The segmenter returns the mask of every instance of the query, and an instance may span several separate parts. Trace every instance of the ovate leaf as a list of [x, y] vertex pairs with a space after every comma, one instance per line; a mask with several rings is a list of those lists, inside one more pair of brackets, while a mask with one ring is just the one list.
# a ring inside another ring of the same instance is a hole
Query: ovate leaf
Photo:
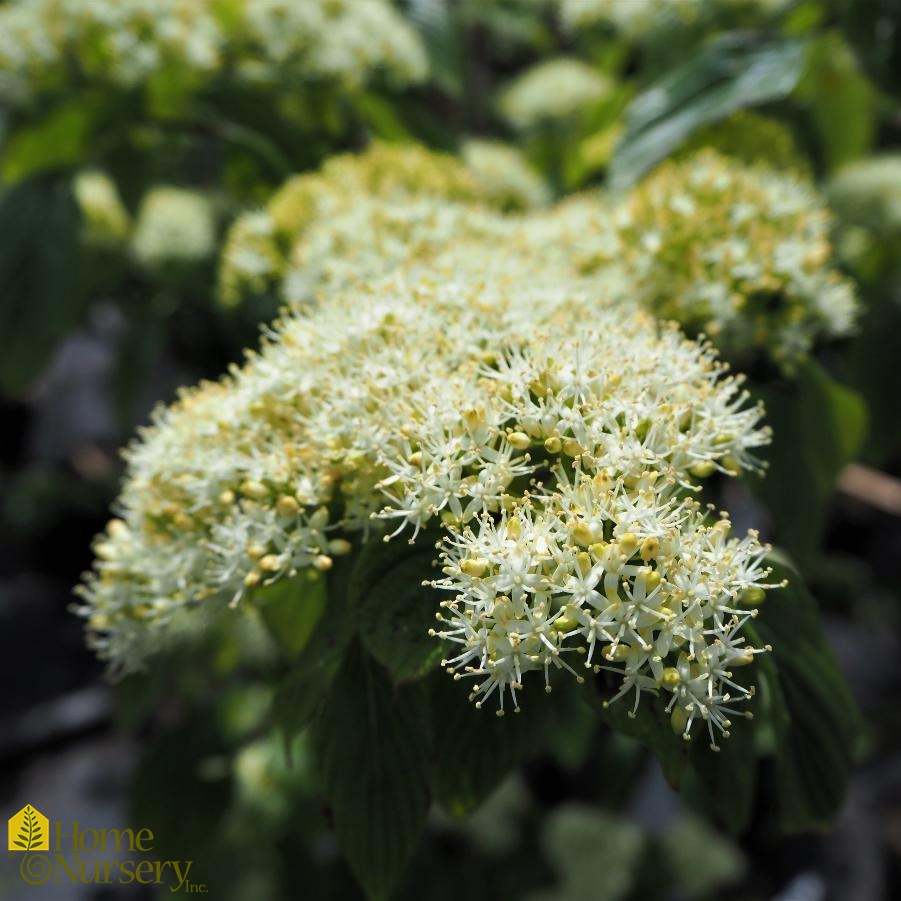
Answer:
[[451, 814], [460, 815], [470, 812], [498, 787], [507, 773], [540, 748], [546, 737], [550, 700], [538, 690], [525, 693], [521, 712], [517, 714], [509, 711], [501, 718], [490, 705], [478, 710], [468, 699], [471, 681], [455, 681], [446, 673], [436, 672], [429, 684], [435, 742], [431, 783], [436, 800]]
[[832, 379], [815, 361], [809, 360], [801, 365], [794, 382], [762, 387], [758, 393], [765, 402], [768, 422], [773, 428], [773, 442], [763, 453], [770, 464], [766, 477], [755, 483], [755, 491], [767, 505], [775, 521], [778, 540], [797, 560], [803, 570], [809, 569], [815, 559], [827, 509], [841, 468], [855, 458], [865, 435], [867, 422], [865, 403], [856, 392]]
[[768, 592], [754, 626], [763, 641], [772, 645], [772, 673], [776, 681], [771, 691], [775, 714], [772, 718], [775, 734], [776, 789], [782, 827], [787, 830], [802, 831], [825, 827], [836, 814], [843, 800], [851, 769], [862, 734], [861, 716], [847, 684], [825, 639], [815, 602], [796, 570], [780, 558], [770, 560], [774, 568], [773, 579], [788, 579], [788, 587]]
[[351, 576], [349, 598], [359, 636], [367, 650], [388, 669], [395, 680], [420, 677], [438, 663], [444, 654], [442, 643], [427, 633], [436, 624], [435, 615], [441, 595], [434, 589], [423, 585], [423, 581], [434, 579], [437, 572], [433, 564], [439, 555], [435, 547], [437, 534], [431, 532], [420, 535], [414, 547], [401, 539], [386, 543], [377, 538], [365, 545]]
[[687, 62], [665, 76], [636, 98], [627, 110], [625, 131], [615, 151], [609, 174], [610, 186], [615, 189], [627, 188], [684, 142], [696, 130], [722, 120], [737, 110], [784, 98], [793, 91], [802, 74], [804, 62], [804, 44], [794, 39], [767, 40], [744, 32], [722, 34]]
[[264, 621], [275, 639], [290, 657], [296, 657], [306, 646], [322, 614], [327, 602], [327, 580], [317, 573], [313, 579], [308, 578], [306, 572], [294, 578], [284, 578], [257, 591], [256, 598]]
[[424, 689], [418, 685], [394, 686], [386, 670], [355, 642], [350, 649], [313, 726], [313, 742], [321, 772], [322, 788], [330, 806], [341, 851], [370, 899], [389, 898], [417, 842], [429, 805], [427, 773], [428, 747], [428, 717]]

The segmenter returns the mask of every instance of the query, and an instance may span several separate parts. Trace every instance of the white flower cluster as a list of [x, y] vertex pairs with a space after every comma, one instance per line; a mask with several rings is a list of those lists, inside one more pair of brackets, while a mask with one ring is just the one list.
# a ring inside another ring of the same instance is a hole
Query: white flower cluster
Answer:
[[0, 8], [0, 98], [11, 104], [24, 104], [43, 91], [60, 87], [74, 76], [128, 90], [164, 73], [177, 73], [188, 89], [197, 89], [224, 72], [254, 82], [294, 77], [310, 80], [337, 79], [350, 86], [362, 83], [379, 71], [405, 82], [424, 79], [427, 61], [418, 36], [386, 0], [235, 0], [226, 4], [209, 0], [20, 0]]
[[653, 34], [660, 34], [679, 26], [689, 27], [725, 19], [730, 24], [749, 26], [777, 13], [787, 6], [791, 0], [558, 0], [563, 25], [572, 30], [603, 24], [611, 27], [632, 41], [641, 41]]
[[[398, 266], [450, 276], [464, 272], [487, 281], [519, 277], [525, 259], [542, 263], [529, 265], [530, 277], [548, 285], [602, 285], [607, 304], [630, 310], [639, 304], [661, 319], [673, 319], [692, 335], [705, 333], [731, 362], [746, 365], [766, 358], [788, 373], [819, 342], [848, 334], [853, 328], [858, 303], [851, 283], [832, 266], [831, 219], [825, 205], [805, 176], [744, 163], [709, 150], [663, 165], [623, 197], [594, 192], [568, 198], [555, 206], [505, 215], [478, 202], [488, 200], [506, 209], [503, 189], [487, 190], [458, 161], [417, 148], [378, 147], [358, 157], [340, 157], [320, 174], [297, 177], [277, 193], [265, 211], [241, 218], [228, 238], [221, 268], [221, 297], [225, 304], [238, 304], [246, 295], [270, 289], [292, 305], [302, 305], [321, 293], [390, 273]], [[384, 177], [392, 168], [405, 176]]]
[[[495, 241], [508, 231], [507, 223], [490, 209], [516, 207], [544, 199], [543, 185], [509, 147], [481, 143], [470, 147], [470, 166], [450, 156], [407, 145], [374, 144], [365, 154], [334, 156], [320, 171], [291, 178], [263, 209], [240, 216], [227, 237], [220, 269], [219, 299], [225, 306], [235, 306], [249, 296], [275, 289], [281, 298], [296, 306], [309, 302], [323, 287], [340, 287], [390, 272], [401, 263], [423, 260], [430, 265], [435, 252], [469, 235], [481, 241]], [[495, 177], [499, 166], [505, 169], [504, 179]]]
[[613, 86], [608, 77], [592, 66], [576, 58], [561, 57], [539, 63], [518, 76], [503, 92], [499, 102], [500, 110], [505, 119], [518, 129], [526, 129], [571, 118], [585, 111], [610, 96]]
[[754, 465], [753, 449], [769, 441], [760, 413], [708, 347], [622, 303], [620, 280], [593, 272], [590, 281], [540, 259], [533, 236], [512, 222], [502, 251], [476, 253], [465, 243], [397, 263], [395, 270], [352, 285], [339, 285], [275, 325], [261, 350], [222, 381], [186, 392], [172, 408], [161, 410], [128, 453], [129, 471], [115, 519], [97, 546], [98, 564], [82, 590], [92, 643], [115, 667], [138, 667], [180, 620], [251, 602], [257, 592], [284, 578], [319, 578], [351, 550], [354, 532], [414, 539], [427, 524], [446, 529], [442, 577], [431, 583], [445, 594], [435, 635], [458, 648], [445, 667], [475, 681], [472, 698], [516, 706], [527, 673], [602, 668], [613, 672], [634, 708], [642, 694], [662, 695], [678, 732], [687, 736], [702, 721], [714, 745], [738, 703], [752, 693], [731, 675], [763, 649], [748, 645], [741, 630], [767, 586], [766, 550], [752, 533], [741, 539], [693, 498], [699, 480], [717, 470], [732, 475]]
[[166, 266], [197, 262], [210, 257], [214, 253], [216, 238], [216, 220], [211, 200], [201, 193], [171, 186], [157, 186], [148, 191], [141, 203], [131, 241], [131, 250], [137, 262], [151, 269], [158, 269]]
[[119, 245], [126, 239], [131, 227], [131, 218], [124, 205], [115, 182], [104, 172], [93, 170], [86, 170], [76, 174], [72, 182], [73, 193], [80, 209], [83, 221], [82, 238], [89, 245], [99, 247], [113, 247]]
[[806, 178], [742, 164], [706, 150], [684, 161], [665, 163], [630, 193], [617, 215], [625, 263], [634, 278], [640, 301], [657, 316], [676, 319], [691, 333], [706, 332], [731, 360], [746, 363], [756, 355], [768, 357], [788, 372], [820, 339], [845, 336], [852, 331], [858, 305], [852, 284], [829, 265], [832, 257], [830, 238], [832, 223], [828, 210]]

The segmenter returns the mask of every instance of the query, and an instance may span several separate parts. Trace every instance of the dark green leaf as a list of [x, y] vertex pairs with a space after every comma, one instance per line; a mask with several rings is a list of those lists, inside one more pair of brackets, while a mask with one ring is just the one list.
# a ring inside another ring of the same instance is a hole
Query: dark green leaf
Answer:
[[313, 579], [307, 577], [314, 570], [309, 570], [293, 578], [283, 578], [257, 591], [255, 597], [264, 621], [275, 639], [290, 657], [297, 657], [308, 643], [327, 603], [327, 583], [325, 577], [315, 572]]
[[520, 714], [512, 713], [499, 718], [491, 707], [477, 709], [468, 700], [469, 682], [455, 681], [446, 673], [435, 672], [428, 685], [433, 716], [435, 746], [431, 784], [435, 797], [451, 814], [462, 815], [474, 809], [497, 787], [508, 772], [541, 747], [546, 737], [546, 725], [552, 700], [539, 690], [526, 693]]
[[319, 620], [306, 648], [292, 664], [292, 668], [277, 687], [273, 703], [274, 719], [288, 742], [307, 726], [322, 704], [353, 634], [353, 626], [347, 594], [351, 568], [351, 558], [339, 558], [327, 578], [328, 610]]
[[[681, 785], [689, 759], [689, 744], [672, 729], [669, 715], [664, 711], [665, 702], [657, 701], [645, 696], [634, 718], [628, 715], [632, 708], [632, 698], [622, 698], [601, 711], [607, 723], [619, 733], [639, 741], [654, 752], [670, 785], [677, 788]], [[600, 691], [605, 698], [612, 693], [607, 687]], [[598, 685], [605, 684], [602, 680]]]
[[724, 34], [709, 44], [689, 61], [664, 77], [635, 99], [627, 110], [625, 132], [615, 151], [608, 178], [613, 189], [625, 189], [667, 156], [696, 130], [721, 120], [737, 110], [782, 98], [791, 93], [801, 77], [804, 60], [804, 44], [794, 39], [765, 40], [742, 32]]
[[[728, 738], [717, 736], [719, 751], [712, 751], [701, 723], [690, 745], [689, 757], [690, 763], [681, 787], [692, 803], [709, 817], [726, 827], [732, 833], [740, 833], [747, 827], [752, 811], [756, 785], [757, 752], [754, 737], [754, 722], [735, 715]], [[736, 671], [735, 680], [742, 683], [742, 676], [757, 676], [757, 672]], [[753, 702], [739, 705], [741, 709], [756, 713], [757, 704]]]
[[69, 100], [39, 118], [36, 124], [12, 130], [3, 149], [0, 176], [4, 182], [14, 183], [32, 174], [46, 170], [70, 167], [79, 164], [87, 157], [95, 126], [103, 112], [102, 101], [90, 94], [81, 94], [77, 100]]
[[5, 192], [0, 200], [0, 294], [4, 298], [0, 308], [0, 388], [12, 394], [20, 392], [41, 372], [56, 344], [79, 320], [85, 309], [85, 299], [76, 288], [76, 247], [80, 218], [67, 178], [43, 177], [22, 182]]
[[225, 749], [213, 720], [197, 711], [187, 723], [162, 734], [146, 749], [132, 777], [130, 821], [150, 829], [154, 836], [154, 851], [162, 859], [184, 859], [188, 848], [193, 859], [199, 860], [214, 849], [217, 842], [217, 827], [231, 800], [231, 782]]
[[778, 690], [773, 696], [777, 791], [782, 827], [788, 830], [802, 831], [826, 826], [837, 812], [843, 800], [850, 772], [861, 737], [862, 720], [851, 693], [825, 640], [815, 601], [805, 587], [799, 574], [785, 562], [773, 558], [774, 579], [789, 579], [787, 588], [769, 591], [754, 625], [762, 640], [772, 645], [772, 659]]
[[338, 843], [353, 872], [371, 899], [386, 899], [397, 882], [417, 842], [428, 809], [427, 758], [428, 717], [424, 690], [420, 685], [393, 686], [387, 672], [356, 643], [351, 648], [313, 726], [313, 742], [321, 772], [323, 790], [333, 812]]
[[434, 579], [437, 573], [433, 565], [438, 555], [435, 545], [437, 534], [430, 532], [420, 535], [414, 547], [402, 539], [386, 543], [377, 538], [364, 546], [351, 577], [349, 597], [359, 635], [368, 651], [390, 671], [395, 680], [420, 677], [441, 660], [444, 647], [439, 640], [429, 636], [428, 629], [435, 626], [435, 615], [440, 598], [436, 590], [422, 585], [423, 581]]
[[820, 36], [811, 47], [807, 70], [798, 90], [799, 98], [807, 103], [816, 129], [820, 137], [820, 149], [827, 171], [834, 171], [846, 163], [866, 154], [872, 145], [876, 133], [878, 96], [876, 90], [861, 71], [853, 54], [839, 33], [835, 32]]
[[773, 428], [773, 442], [763, 453], [771, 465], [765, 478], [754, 481], [755, 491], [767, 505], [774, 518], [779, 542], [789, 550], [805, 571], [815, 560], [825, 515], [839, 472], [858, 452], [866, 431], [866, 407], [857, 393], [835, 381], [812, 359], [801, 365], [794, 382], [761, 387], [757, 393], [765, 401], [768, 422]]
[[27, 845], [20, 841], [14, 840], [14, 844], [15, 844], [24, 849], [27, 849]]

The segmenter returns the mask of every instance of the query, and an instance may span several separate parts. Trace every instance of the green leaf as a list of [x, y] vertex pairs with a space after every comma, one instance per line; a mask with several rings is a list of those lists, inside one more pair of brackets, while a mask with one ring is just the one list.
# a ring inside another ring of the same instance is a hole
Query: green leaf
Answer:
[[794, 382], [774, 384], [758, 388], [757, 394], [765, 401], [767, 422], [773, 427], [773, 442], [762, 454], [770, 464], [766, 476], [753, 482], [754, 491], [766, 504], [774, 518], [778, 541], [791, 552], [805, 571], [815, 562], [826, 511], [840, 470], [856, 456], [866, 433], [866, 405], [856, 392], [834, 380], [814, 360], [808, 360], [801, 365]]
[[154, 836], [154, 851], [162, 859], [184, 859], [189, 848], [190, 857], [198, 861], [214, 850], [220, 839], [217, 828], [231, 801], [232, 787], [226, 753], [214, 721], [204, 711], [195, 711], [188, 722], [160, 735], [146, 749], [132, 777], [130, 821], [150, 829]]
[[435, 543], [438, 536], [435, 532], [421, 533], [414, 546], [401, 539], [386, 543], [377, 537], [365, 545], [351, 575], [349, 597], [359, 635], [366, 649], [388, 669], [395, 680], [421, 677], [440, 661], [445, 652], [442, 643], [428, 634], [429, 627], [435, 627], [435, 615], [440, 598], [434, 589], [422, 586], [423, 581], [436, 578], [436, 571], [433, 565], [438, 556]]
[[860, 69], [854, 55], [839, 32], [833, 32], [819, 37], [811, 48], [807, 69], [798, 91], [798, 97], [809, 105], [812, 120], [820, 138], [819, 146], [828, 172], [833, 172], [846, 163], [866, 154], [876, 138], [878, 97], [875, 89]]
[[273, 702], [273, 716], [287, 743], [306, 727], [321, 707], [330, 686], [353, 635], [353, 625], [348, 597], [348, 588], [351, 571], [350, 558], [338, 558], [333, 569], [327, 575], [328, 608], [325, 615], [321, 616], [306, 647], [293, 663], [291, 669], [277, 687]]
[[387, 672], [356, 643], [352, 645], [313, 726], [313, 742], [321, 772], [322, 786], [333, 813], [339, 847], [370, 899], [385, 899], [391, 894], [417, 842], [430, 803], [427, 778], [428, 744], [428, 715], [423, 688], [419, 685], [393, 686]]
[[74, 166], [82, 162], [89, 153], [95, 127], [103, 113], [103, 102], [96, 96], [89, 94], [79, 96], [78, 100], [69, 100], [40, 116], [36, 124], [14, 129], [8, 138], [2, 153], [0, 176], [4, 182], [15, 183], [32, 174], [48, 170]]
[[[680, 787], [693, 805], [735, 835], [747, 829], [752, 812], [756, 786], [757, 752], [754, 733], [754, 722], [736, 715], [732, 720], [729, 738], [717, 736], [719, 751], [713, 751], [710, 747], [703, 723], [699, 724], [689, 747], [690, 764]], [[755, 680], [758, 675], [755, 667], [749, 667], [750, 672], [744, 670], [734, 673], [735, 681], [741, 683], [746, 679]], [[738, 705], [742, 709], [756, 713], [757, 704], [753, 702]]]
[[[603, 718], [616, 732], [638, 741], [653, 751], [669, 784], [675, 788], [680, 788], [689, 760], [689, 744], [672, 730], [669, 716], [664, 709], [665, 704], [648, 697], [643, 699], [634, 717], [629, 716], [632, 706], [632, 697], [623, 697], [601, 711]], [[601, 690], [602, 697], [606, 698], [616, 693], [608, 687]], [[603, 678], [594, 683], [595, 690], [606, 684], [607, 680]]]
[[27, 849], [27, 845], [20, 841], [14, 840], [14, 844], [15, 844], [24, 849]]
[[539, 690], [525, 693], [521, 712], [498, 717], [492, 708], [476, 709], [468, 699], [470, 682], [454, 681], [447, 673], [436, 672], [428, 684], [435, 740], [431, 784], [436, 799], [450, 814], [461, 815], [470, 812], [498, 787], [507, 773], [540, 748], [544, 742], [551, 700]]
[[43, 176], [19, 183], [0, 196], [0, 293], [3, 299], [0, 309], [0, 389], [12, 394], [20, 393], [34, 380], [46, 364], [57, 342], [78, 323], [85, 311], [86, 299], [77, 287], [77, 243], [80, 215], [67, 178]]
[[264, 621], [275, 639], [290, 657], [297, 657], [307, 645], [327, 603], [327, 580], [319, 574], [310, 580], [305, 573], [293, 578], [283, 578], [257, 591], [254, 597]]
[[744, 32], [723, 34], [710, 43], [689, 61], [665, 76], [636, 98], [627, 110], [625, 131], [615, 151], [609, 173], [609, 185], [617, 190], [627, 188], [667, 156], [697, 130], [725, 118], [736, 110], [783, 98], [793, 91], [802, 74], [804, 61], [804, 44], [794, 39], [767, 40]]
[[824, 636], [815, 600], [805, 587], [799, 573], [780, 558], [772, 556], [770, 562], [774, 568], [773, 579], [788, 579], [788, 587], [768, 592], [753, 627], [763, 641], [772, 645], [772, 672], [777, 680], [773, 694], [776, 768], [776, 788], [782, 828], [791, 831], [803, 831], [827, 826], [840, 808], [862, 734], [861, 715]]

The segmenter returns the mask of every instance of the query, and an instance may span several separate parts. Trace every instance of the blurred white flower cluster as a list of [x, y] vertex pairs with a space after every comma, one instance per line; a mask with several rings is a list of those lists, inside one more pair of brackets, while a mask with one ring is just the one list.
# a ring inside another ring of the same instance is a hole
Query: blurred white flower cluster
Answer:
[[[412, 148], [377, 146], [365, 155], [336, 158], [321, 173], [297, 177], [276, 194], [266, 209], [240, 219], [227, 240], [221, 268], [222, 302], [237, 305], [249, 294], [270, 290], [292, 305], [304, 304], [323, 292], [393, 271], [399, 264], [451, 277], [462, 272], [487, 279], [516, 278], [524, 257], [541, 261], [530, 276], [545, 284], [602, 285], [605, 304], [630, 310], [639, 304], [660, 319], [676, 321], [692, 335], [707, 334], [729, 360], [746, 366], [764, 358], [788, 373], [817, 343], [849, 334], [855, 322], [857, 302], [852, 284], [833, 267], [832, 220], [825, 205], [806, 176], [749, 164], [706, 150], [663, 165], [624, 196], [611, 196], [599, 191], [573, 196], [554, 206], [505, 215], [487, 204], [509, 208], [503, 191], [486, 191], [458, 160]], [[385, 177], [392, 169], [404, 176]]]
[[558, 0], [562, 22], [567, 28], [576, 29], [602, 24], [613, 28], [631, 41], [642, 41], [650, 34], [665, 33], [674, 28], [709, 24], [722, 18], [731, 24], [749, 26], [777, 13], [789, 5], [790, 0]]
[[830, 267], [833, 254], [830, 238], [832, 222], [827, 208], [806, 178], [738, 163], [707, 150], [684, 161], [666, 163], [631, 192], [619, 213], [619, 228], [627, 267], [634, 276], [638, 298], [658, 317], [675, 319], [692, 333], [705, 332], [730, 359], [746, 363], [756, 355], [768, 357], [787, 371], [821, 339], [847, 335], [853, 328], [858, 303], [851, 282]]
[[[550, 264], [540, 252], [555, 219], [480, 212], [494, 239], [471, 235], [476, 189], [467, 170], [423, 151], [376, 148], [371, 158], [341, 158], [328, 165], [348, 179], [348, 193], [360, 205], [367, 189], [384, 198], [422, 191], [435, 210], [442, 194], [469, 213], [457, 219], [454, 234], [416, 255], [398, 254], [356, 280], [339, 279], [270, 328], [262, 349], [222, 380], [185, 391], [174, 406], [160, 410], [127, 454], [129, 469], [115, 519], [96, 546], [97, 564], [81, 592], [92, 643], [117, 669], [137, 668], [186, 618], [201, 622], [227, 605], [241, 605], [281, 579], [320, 579], [351, 550], [354, 534], [413, 540], [425, 526], [444, 529], [434, 601], [439, 619], [433, 634], [455, 650], [443, 664], [459, 678], [472, 678], [472, 699], [518, 709], [519, 693], [530, 680], [549, 685], [552, 672], [608, 671], [633, 711], [644, 694], [661, 697], [677, 732], [686, 736], [701, 722], [714, 746], [753, 689], [732, 674], [764, 649], [750, 645], [741, 631], [768, 587], [764, 548], [753, 533], [734, 537], [725, 515], [715, 515], [693, 499], [701, 478], [756, 467], [752, 451], [770, 440], [760, 415], [709, 345], [690, 340], [627, 303], [627, 284], [619, 270], [588, 267], [584, 278], [563, 247], [555, 248]], [[331, 207], [316, 194], [322, 184], [299, 179], [266, 212], [277, 236], [322, 226], [346, 213], [344, 200]], [[560, 208], [581, 228], [591, 220], [592, 200], [579, 198]]]
[[514, 148], [502, 144], [472, 142], [465, 160], [407, 145], [376, 144], [364, 154], [332, 157], [319, 172], [297, 176], [285, 184], [263, 209], [240, 216], [226, 240], [220, 270], [220, 302], [234, 307], [248, 296], [275, 289], [281, 298], [295, 305], [309, 302], [321, 288], [347, 285], [392, 271], [399, 263], [423, 260], [430, 265], [436, 252], [470, 234], [481, 240], [499, 240], [509, 229], [497, 209], [520, 208], [546, 199], [546, 187]]
[[137, 262], [150, 269], [162, 269], [170, 265], [191, 264], [210, 257], [214, 253], [216, 242], [216, 220], [210, 200], [200, 192], [170, 186], [158, 186], [149, 190], [142, 200], [131, 241], [131, 250]]
[[527, 129], [574, 117], [607, 98], [612, 93], [613, 85], [609, 78], [594, 67], [576, 58], [560, 57], [539, 63], [516, 78], [501, 95], [499, 103], [501, 113], [510, 124], [519, 129]]
[[43, 91], [64, 87], [74, 77], [127, 89], [156, 78], [175, 79], [189, 89], [198, 89], [222, 73], [252, 81], [265, 81], [292, 76], [308, 80], [335, 79], [350, 85], [363, 83], [378, 71], [404, 82], [422, 80], [428, 68], [425, 53], [417, 34], [387, 0], [157, 0], [19, 0], [0, 9], [0, 95], [7, 103], [24, 104]]

